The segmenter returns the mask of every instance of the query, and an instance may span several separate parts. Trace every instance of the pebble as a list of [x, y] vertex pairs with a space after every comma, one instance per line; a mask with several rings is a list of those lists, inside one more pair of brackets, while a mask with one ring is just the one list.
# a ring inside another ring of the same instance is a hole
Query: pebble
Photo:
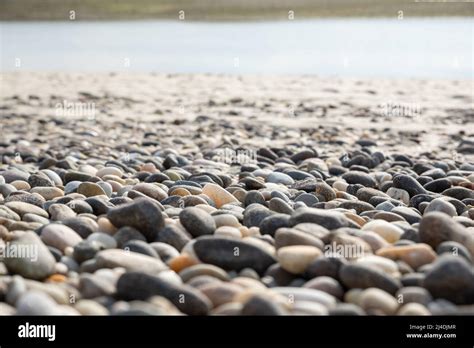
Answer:
[[398, 302], [405, 304], [412, 303], [417, 303], [426, 306], [430, 303], [433, 299], [431, 295], [425, 288], [417, 286], [408, 286], [400, 289], [397, 293], [395, 297], [400, 300]]
[[211, 302], [214, 308], [233, 301], [238, 294], [243, 291], [243, 288], [237, 284], [220, 282], [214, 282], [216, 283], [207, 284], [198, 288]]
[[206, 195], [214, 202], [216, 207], [219, 208], [224, 205], [231, 203], [238, 203], [238, 200], [230, 193], [218, 185], [209, 183], [203, 187], [202, 192]]
[[107, 249], [109, 250], [104, 250], [97, 253], [95, 259], [98, 268], [111, 268], [122, 267], [129, 271], [138, 271], [153, 274], [155, 274], [167, 269], [166, 265], [159, 259], [131, 251], [129, 251], [118, 249]]
[[78, 288], [80, 291], [83, 298], [90, 299], [99, 297], [104, 296], [112, 296], [116, 291], [115, 284], [106, 279], [106, 278], [95, 275], [84, 273], [80, 277]]
[[168, 244], [175, 248], [179, 251], [181, 251], [187, 243], [188, 244], [191, 240], [191, 235], [182, 228], [175, 225], [168, 225], [161, 230], [160, 230], [158, 235], [156, 241]]
[[292, 287], [275, 287], [271, 290], [277, 293], [286, 297], [289, 303], [308, 302], [314, 302], [322, 305], [327, 308], [331, 308], [335, 306], [337, 301], [335, 297], [323, 291], [315, 289], [310, 288]]
[[108, 211], [107, 217], [114, 226], [118, 228], [125, 226], [133, 227], [140, 231], [145, 237], [147, 241], [154, 241], [157, 236], [159, 231], [164, 227], [164, 220], [159, 206], [147, 198], [137, 198], [132, 202], [121, 205]]
[[86, 197], [91, 197], [101, 195], [106, 195], [105, 191], [98, 184], [89, 182], [82, 182], [77, 188], [77, 193], [83, 194]]
[[325, 244], [318, 238], [311, 234], [306, 232], [288, 228], [279, 228], [275, 235], [275, 247], [278, 249], [287, 246], [297, 245], [312, 246], [316, 247], [322, 250]]
[[391, 212], [392, 213], [396, 214], [401, 217], [410, 224], [414, 224], [419, 222], [420, 221], [422, 217], [419, 213], [419, 212], [412, 208], [400, 206], [392, 209]]
[[224, 226], [217, 228], [214, 233], [214, 236], [219, 237], [223, 237], [241, 239], [242, 235], [239, 229], [234, 227], [228, 226]]
[[82, 241], [81, 236], [77, 234], [74, 230], [62, 224], [53, 223], [49, 224], [42, 228], [40, 237], [43, 242], [47, 245], [51, 246], [63, 251], [68, 247], [73, 247], [77, 244]]
[[364, 225], [362, 228], [363, 231], [371, 231], [379, 235], [383, 238], [390, 243], [394, 243], [399, 240], [403, 233], [402, 229], [384, 220], [372, 220]]
[[295, 198], [295, 202], [301, 202], [305, 203], [306, 206], [310, 207], [319, 202], [319, 200], [315, 195], [308, 193], [303, 193], [301, 194]]
[[312, 262], [316, 259], [322, 255], [321, 250], [316, 247], [307, 245], [296, 245], [292, 246], [286, 246], [278, 249], [277, 256], [278, 261], [282, 268], [287, 271], [294, 274], [299, 274], [303, 273]]
[[218, 215], [213, 215], [213, 218], [217, 228], [222, 226], [226, 226], [239, 227], [240, 225], [239, 221], [234, 215], [228, 214], [220, 214]]
[[193, 237], [197, 237], [205, 235], [209, 235], [213, 234], [216, 229], [216, 225], [215, 221], [211, 215], [205, 211], [199, 208], [193, 207], [190, 207], [183, 209], [179, 215], [180, 222]]
[[339, 271], [342, 265], [348, 262], [342, 257], [336, 257], [333, 255], [326, 255], [326, 254], [320, 257], [315, 260], [306, 268], [305, 277], [309, 279], [323, 276], [327, 276], [335, 279], [339, 279]]
[[5, 296], [5, 302], [6, 302], [14, 307], [19, 297], [27, 291], [27, 287], [25, 282], [23, 278], [18, 275], [14, 275], [16, 276], [13, 276], [8, 286], [7, 292]]
[[302, 287], [320, 290], [330, 294], [338, 299], [342, 299], [344, 294], [344, 290], [337, 280], [333, 278], [326, 276], [320, 276], [322, 277], [317, 277], [305, 283]]
[[417, 180], [412, 177], [408, 175], [401, 174], [394, 177], [393, 178], [393, 184], [395, 188], [399, 188], [404, 190], [412, 197], [419, 194], [424, 194], [428, 192], [423, 188], [423, 187]]
[[429, 203], [429, 205], [424, 209], [424, 214], [426, 214], [430, 212], [442, 212], [446, 214], [451, 217], [456, 216], [457, 216], [457, 212], [455, 207], [448, 201], [445, 200], [441, 198], [437, 198], [433, 200]]
[[405, 305], [404, 305], [398, 310], [397, 315], [404, 316], [426, 316], [431, 315], [431, 312], [424, 305], [417, 303], [409, 303]]
[[[32, 232], [16, 233], [5, 250], [8, 253], [5, 255], [4, 262], [10, 273], [18, 274], [26, 278], [40, 280], [44, 279], [53, 273], [54, 271], [56, 261], [48, 249], [43, 243], [36, 233]], [[18, 257], [18, 252], [21, 252], [22, 249], [25, 257]]]
[[282, 199], [278, 197], [273, 197], [269, 202], [269, 209], [278, 213], [280, 213], [290, 215], [292, 214], [294, 210], [293, 209], [289, 204]]
[[275, 258], [265, 250], [247, 242], [224, 238], [215, 237], [213, 238], [206, 238], [198, 239], [193, 245], [193, 249], [199, 259], [203, 262], [215, 265], [227, 270], [241, 270], [250, 267], [262, 275], [271, 264], [276, 262]]
[[183, 282], [189, 282], [192, 278], [204, 275], [210, 276], [214, 277], [223, 281], [228, 281], [229, 277], [226, 271], [221, 268], [214, 265], [206, 264], [199, 264], [188, 267], [180, 272], [179, 275]]
[[100, 228], [97, 222], [91, 218], [84, 216], [76, 216], [78, 217], [70, 218], [60, 222], [66, 226], [67, 226], [73, 230], [83, 238], [86, 238], [94, 232], [98, 232]]
[[42, 217], [47, 218], [49, 217], [48, 213], [44, 210], [37, 206], [29, 203], [18, 201], [13, 201], [11, 202], [6, 202], [5, 206], [21, 216], [22, 216], [28, 213], [34, 214]]
[[56, 302], [49, 296], [43, 292], [35, 291], [30, 291], [21, 296], [18, 301], [16, 305], [17, 310], [15, 315], [26, 316], [36, 316], [55, 315], [59, 314], [58, 306]]
[[109, 314], [109, 312], [106, 307], [95, 301], [86, 299], [80, 299], [74, 306], [74, 307], [81, 315], [94, 316], [104, 316]]
[[351, 227], [355, 225], [348, 219], [342, 213], [333, 211], [328, 211], [323, 209], [311, 208], [302, 208], [294, 212], [291, 217], [289, 222], [290, 226], [294, 226], [301, 223], [312, 223], [317, 224], [331, 230], [343, 227]]
[[458, 242], [467, 248], [471, 255], [474, 255], [474, 235], [467, 230], [464, 226], [452, 220], [447, 214], [439, 212], [432, 212], [423, 216], [419, 226], [419, 235], [420, 241], [429, 245], [434, 249], [443, 242], [450, 241]]
[[63, 204], [53, 204], [49, 206], [48, 210], [51, 216], [51, 220], [56, 221], [67, 220], [65, 219], [73, 218], [77, 215], [76, 214], [72, 209], [67, 206]]
[[397, 263], [390, 259], [376, 255], [368, 255], [363, 257], [356, 260], [356, 264], [374, 268], [378, 269], [392, 276], [397, 277], [399, 276], [399, 269]]
[[434, 192], [436, 193], [440, 193], [444, 191], [452, 186], [451, 182], [449, 179], [441, 178], [429, 182], [423, 185], [424, 188], [428, 191]]
[[387, 292], [390, 294], [395, 294], [401, 286], [401, 283], [397, 280], [384, 272], [374, 268], [366, 266], [353, 264], [348, 264], [346, 265], [342, 265], [339, 271], [339, 278], [342, 284], [343, 285], [350, 289], [357, 288], [364, 289], [373, 287], [378, 288]]
[[270, 299], [264, 294], [255, 294], [250, 297], [245, 303], [241, 310], [241, 314], [247, 316], [265, 316], [284, 315], [288, 312], [278, 303], [276, 303]]
[[447, 241], [439, 244], [436, 250], [436, 252], [440, 255], [444, 253], [448, 253], [455, 256], [460, 256], [465, 258], [468, 262], [472, 263], [473, 258], [465, 246], [457, 242], [451, 241]]
[[463, 258], [450, 255], [441, 255], [426, 274], [423, 285], [430, 293], [435, 298], [440, 298], [448, 300], [456, 304], [472, 304], [474, 301], [474, 272], [472, 266]]
[[120, 277], [117, 284], [117, 295], [126, 300], [145, 300], [155, 295], [162, 296], [166, 298], [170, 301], [183, 313], [191, 315], [207, 315], [212, 306], [211, 301], [200, 292], [189, 286], [185, 285], [179, 285], [154, 275], [138, 272], [127, 272]]
[[60, 189], [56, 187], [36, 187], [30, 190], [31, 193], [36, 193], [40, 195], [46, 200], [52, 200], [56, 198], [64, 196], [64, 192]]
[[388, 189], [387, 194], [390, 197], [394, 199], [402, 202], [403, 204], [408, 205], [410, 202], [410, 197], [409, 193], [405, 190], [398, 188], [392, 187]]
[[157, 201], [161, 201], [168, 197], [167, 193], [160, 187], [157, 185], [149, 183], [141, 183], [134, 186], [133, 185], [133, 190], [142, 193], [147, 196]]
[[[328, 202], [333, 200], [336, 199], [336, 193], [333, 188], [324, 182], [319, 182], [315, 184], [315, 190], [316, 196], [319, 201]], [[314, 202], [314, 199], [313, 199], [309, 202], [313, 203], [311, 205], [307, 204], [309, 206], [318, 202]]]
[[105, 167], [100, 169], [96, 172], [96, 176], [102, 178], [107, 175], [113, 175], [118, 177], [122, 177], [123, 175], [123, 173], [119, 168], [115, 167]]
[[266, 179], [267, 182], [280, 184], [287, 185], [292, 185], [294, 182], [294, 180], [288, 175], [284, 173], [278, 172], [273, 172], [269, 174]]
[[[111, 236], [107, 234], [99, 232], [95, 232], [93, 233], [88, 235], [87, 240], [88, 241], [92, 243], [95, 243], [99, 245], [101, 249], [112, 249], [117, 248], [117, 243], [115, 239]], [[125, 246], [128, 245], [127, 243]]]
[[419, 244], [410, 245], [402, 246], [392, 246], [379, 249], [376, 254], [380, 256], [394, 260], [402, 260], [415, 270], [424, 265], [432, 263], [437, 257], [436, 253], [433, 250], [430, 246], [426, 244], [421, 243]]
[[265, 235], [266, 234], [273, 236], [274, 236], [276, 231], [281, 228], [288, 227], [290, 218], [288, 215], [284, 214], [275, 214], [265, 218], [260, 224], [260, 230], [261, 234]]
[[370, 288], [363, 291], [360, 295], [358, 302], [365, 312], [369, 313], [382, 313], [386, 315], [394, 315], [397, 310], [399, 305], [396, 299], [389, 293], [380, 289], [374, 288]]
[[375, 188], [377, 184], [374, 178], [372, 178], [369, 174], [359, 171], [350, 171], [343, 174], [342, 177], [348, 184], [360, 184], [364, 186], [365, 187]]

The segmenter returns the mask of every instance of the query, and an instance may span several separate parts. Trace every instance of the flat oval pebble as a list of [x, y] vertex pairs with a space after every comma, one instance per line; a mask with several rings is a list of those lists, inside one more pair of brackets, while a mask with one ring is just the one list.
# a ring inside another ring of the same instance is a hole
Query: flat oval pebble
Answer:
[[365, 224], [362, 228], [362, 230], [367, 231], [371, 231], [376, 233], [386, 240], [388, 243], [393, 243], [399, 240], [403, 233], [402, 229], [384, 220], [374, 220]]
[[207, 195], [215, 204], [216, 207], [219, 208], [223, 205], [230, 203], [238, 203], [238, 200], [230, 193], [221, 187], [215, 184], [209, 183], [204, 186], [202, 190], [203, 194]]
[[[4, 262], [9, 272], [20, 275], [26, 278], [39, 280], [44, 279], [54, 272], [56, 262], [53, 256], [35, 232], [25, 232], [27, 233], [16, 234], [10, 242], [9, 248], [11, 248], [11, 252], [7, 253]], [[12, 252], [17, 249], [20, 250], [24, 250], [21, 257], [20, 257]]]
[[82, 241], [82, 237], [72, 229], [64, 225], [60, 224], [53, 223], [45, 226], [41, 231], [41, 240], [47, 245], [53, 246], [62, 251], [63, 251], [68, 247], [73, 247], [77, 244]]
[[296, 245], [294, 246], [286, 246], [279, 249], [277, 253], [277, 257], [278, 261], [282, 268], [291, 273], [295, 274], [299, 274], [303, 273], [310, 264], [316, 259], [322, 255], [321, 250], [315, 247], [311, 246]]
[[243, 241], [216, 237], [212, 238], [206, 238], [198, 239], [193, 245], [194, 251], [199, 259], [203, 262], [213, 264], [224, 269], [237, 270], [241, 270], [249, 267], [261, 274], [272, 264], [276, 262], [275, 258], [265, 250]]
[[167, 269], [166, 265], [159, 259], [138, 253], [119, 249], [110, 249], [101, 251], [96, 255], [95, 260], [99, 268], [111, 268], [122, 267], [129, 271], [138, 271], [153, 274], [158, 273]]
[[155, 295], [163, 296], [169, 300], [182, 312], [191, 315], [205, 315], [211, 310], [211, 303], [209, 299], [201, 293], [190, 286], [184, 285], [177, 285], [172, 282], [166, 280], [149, 274], [137, 272], [127, 272], [120, 277], [117, 284], [117, 294], [122, 298], [129, 300], [137, 300], [135, 299], [145, 300]]
[[216, 224], [212, 216], [205, 211], [201, 209], [194, 207], [190, 207], [183, 209], [179, 215], [180, 222], [193, 237], [198, 237], [204, 235], [208, 235], [213, 234], [216, 228]]
[[431, 263], [436, 259], [437, 255], [429, 245], [420, 243], [420, 244], [409, 245], [405, 246], [394, 246], [382, 248], [377, 251], [377, 255], [387, 258], [395, 260], [399, 259], [405, 262], [409, 265], [415, 270], [424, 265]]
[[103, 195], [107, 194], [105, 192], [98, 184], [89, 182], [83, 182], [78, 186], [77, 191], [78, 193], [82, 194], [87, 197], [90, 197], [99, 195]]
[[374, 287], [385, 291], [391, 294], [395, 294], [397, 290], [401, 287], [401, 283], [396, 279], [381, 271], [372, 267], [347, 264], [349, 265], [342, 265], [339, 271], [339, 277], [342, 284], [348, 288], [359, 288], [364, 289]]

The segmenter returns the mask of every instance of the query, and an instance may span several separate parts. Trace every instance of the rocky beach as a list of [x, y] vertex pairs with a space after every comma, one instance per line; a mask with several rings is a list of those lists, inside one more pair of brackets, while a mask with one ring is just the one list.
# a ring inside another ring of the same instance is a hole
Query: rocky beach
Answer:
[[437, 315], [474, 314], [474, 135], [473, 86], [471, 80], [359, 79], [299, 76], [109, 73], [4, 72], [1, 79], [0, 161], [0, 315]]

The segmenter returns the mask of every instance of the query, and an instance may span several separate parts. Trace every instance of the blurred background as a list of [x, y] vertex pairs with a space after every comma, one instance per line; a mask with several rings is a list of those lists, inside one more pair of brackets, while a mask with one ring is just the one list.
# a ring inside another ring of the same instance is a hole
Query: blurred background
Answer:
[[18, 69], [30, 71], [130, 71], [172, 73], [277, 74], [303, 74], [324, 76], [361, 77], [472, 79], [474, 42], [473, 23], [474, 3], [465, 1], [413, 0], [227, 0], [101, 0], [0, 0], [1, 53], [0, 66], [2, 71], [14, 71]]

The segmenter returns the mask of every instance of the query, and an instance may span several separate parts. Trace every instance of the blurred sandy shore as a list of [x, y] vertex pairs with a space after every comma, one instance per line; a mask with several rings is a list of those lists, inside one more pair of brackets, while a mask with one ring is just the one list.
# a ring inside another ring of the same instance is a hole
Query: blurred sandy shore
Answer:
[[[270, 76], [130, 74], [41, 73], [20, 72], [2, 74], [1, 90], [2, 142], [17, 141], [21, 136], [10, 126], [13, 122], [17, 125], [24, 119], [25, 134], [34, 135], [36, 122], [60, 118], [81, 128], [105, 132], [113, 128], [116, 135], [120, 136], [120, 127], [129, 124], [146, 133], [147, 124], [162, 124], [169, 132], [188, 137], [204, 132], [212, 137], [216, 143], [223, 142], [230, 136], [237, 145], [254, 144], [284, 145], [293, 142], [318, 141], [323, 146], [351, 144], [356, 139], [365, 138], [373, 140], [382, 148], [418, 155], [422, 154], [448, 158], [455, 156], [473, 156], [467, 152], [457, 152], [461, 141], [474, 135], [473, 81], [413, 80], [374, 80], [323, 78], [304, 76], [275, 77]], [[278, 135], [278, 130], [285, 130], [285, 139]], [[228, 124], [235, 125], [235, 129], [225, 130]], [[87, 111], [88, 107], [93, 109], [92, 117]], [[292, 128], [296, 131], [291, 140]]]
[[99, 1], [95, 0], [2, 0], [0, 4], [0, 20], [70, 20], [71, 11], [74, 11], [74, 20], [125, 20], [154, 19], [204, 21], [237, 21], [260, 20], [287, 20], [291, 14], [295, 19], [308, 18], [341, 17], [386, 17], [397, 18], [401, 13], [407, 17], [454, 16], [474, 16], [474, 4], [466, 2], [443, 1], [431, 2], [427, 1], [381, 0], [339, 0], [335, 1], [317, 0], [228, 0], [224, 1], [210, 0], [105, 0]]

